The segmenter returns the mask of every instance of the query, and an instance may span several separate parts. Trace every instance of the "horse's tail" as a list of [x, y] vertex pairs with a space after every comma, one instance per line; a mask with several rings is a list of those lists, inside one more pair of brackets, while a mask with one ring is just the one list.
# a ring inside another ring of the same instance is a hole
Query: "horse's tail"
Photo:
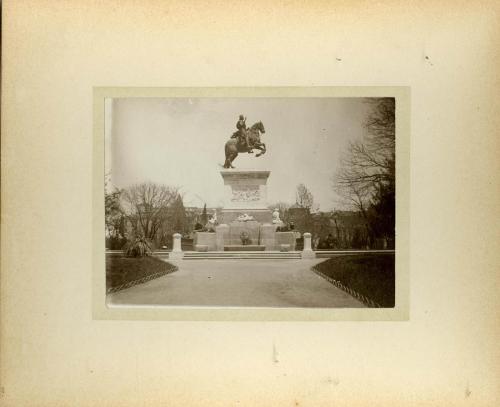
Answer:
[[231, 167], [231, 163], [237, 154], [237, 150], [236, 141], [233, 139], [229, 139], [225, 144], [225, 161], [224, 168], [229, 168]]

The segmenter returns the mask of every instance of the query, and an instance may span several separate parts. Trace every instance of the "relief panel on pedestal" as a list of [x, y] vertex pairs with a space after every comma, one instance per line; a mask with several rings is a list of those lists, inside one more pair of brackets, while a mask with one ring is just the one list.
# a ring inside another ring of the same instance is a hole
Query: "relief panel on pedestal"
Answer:
[[231, 198], [231, 202], [236, 203], [252, 202], [256, 202], [260, 201], [261, 197], [260, 190], [258, 185], [252, 185], [250, 186], [233, 186]]

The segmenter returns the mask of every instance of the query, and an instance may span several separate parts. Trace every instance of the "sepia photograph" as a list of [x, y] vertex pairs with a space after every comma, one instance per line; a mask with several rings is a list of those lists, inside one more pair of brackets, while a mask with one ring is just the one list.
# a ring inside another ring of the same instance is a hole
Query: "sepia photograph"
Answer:
[[500, 2], [487, 0], [458, 1], [256, 1], [236, 2], [177, 0], [3, 0], [2, 4], [0, 316], [0, 403], [1, 407], [37, 406], [114, 407], [362, 407], [496, 407], [500, 405], [499, 311], [500, 147]]
[[106, 302], [108, 306], [188, 306], [337, 308], [393, 308], [395, 304], [396, 110], [395, 97], [117, 97], [105, 99], [105, 200], [105, 242]]

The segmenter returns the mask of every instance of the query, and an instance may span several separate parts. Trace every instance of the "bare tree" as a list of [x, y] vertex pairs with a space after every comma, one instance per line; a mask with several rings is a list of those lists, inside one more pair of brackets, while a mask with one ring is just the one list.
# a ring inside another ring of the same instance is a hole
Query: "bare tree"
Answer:
[[179, 196], [178, 188], [150, 183], [142, 183], [131, 186], [124, 191], [123, 196], [127, 204], [128, 214], [130, 220], [135, 230], [136, 234], [140, 234], [149, 239], [153, 240], [164, 219], [168, 217], [170, 209]]
[[279, 201], [267, 207], [272, 210], [273, 210], [277, 208], [278, 210], [280, 215], [280, 219], [285, 223], [289, 221], [289, 208], [292, 206], [288, 203], [280, 201]]
[[341, 161], [339, 169], [334, 178], [334, 188], [344, 200], [352, 205], [357, 209], [362, 210], [367, 208], [367, 204], [379, 183], [387, 183], [394, 182], [395, 166], [395, 102], [393, 98], [382, 98], [369, 101], [375, 106], [365, 124], [369, 134], [361, 141], [351, 142], [344, 156]]
[[121, 196], [123, 191], [115, 187], [109, 187], [110, 183], [110, 174], [106, 174], [105, 181], [105, 228], [107, 237], [118, 238], [123, 231], [123, 216], [124, 218], [123, 210], [121, 206]]
[[380, 195], [381, 190], [394, 190], [395, 180], [395, 102], [394, 98], [379, 98], [368, 101], [374, 106], [365, 124], [368, 133], [363, 140], [350, 143], [344, 156], [341, 160], [339, 168], [333, 179], [333, 187], [341, 199], [341, 203], [361, 213], [365, 219], [368, 228], [372, 235], [377, 233], [374, 229], [374, 224], [369, 222], [369, 210], [372, 206], [374, 198]]
[[122, 220], [124, 215], [120, 203], [120, 198], [122, 191], [116, 189], [111, 192], [105, 192], [105, 224], [106, 232], [107, 236], [112, 237], [119, 237], [121, 230], [122, 224]]
[[304, 184], [300, 184], [297, 186], [296, 195], [296, 204], [298, 207], [305, 208], [310, 210], [313, 208], [314, 200], [312, 193], [310, 192]]

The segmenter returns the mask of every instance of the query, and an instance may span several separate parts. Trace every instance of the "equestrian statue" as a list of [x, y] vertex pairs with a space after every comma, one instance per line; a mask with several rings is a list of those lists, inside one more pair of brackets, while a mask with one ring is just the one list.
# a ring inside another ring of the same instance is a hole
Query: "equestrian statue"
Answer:
[[265, 133], [264, 125], [260, 121], [256, 123], [249, 128], [246, 127], [246, 118], [241, 114], [236, 125], [237, 130], [225, 144], [225, 159], [224, 168], [234, 168], [232, 163], [239, 153], [253, 153], [253, 148], [261, 151], [254, 156], [258, 157], [266, 152], [265, 144], [260, 141], [260, 133]]

